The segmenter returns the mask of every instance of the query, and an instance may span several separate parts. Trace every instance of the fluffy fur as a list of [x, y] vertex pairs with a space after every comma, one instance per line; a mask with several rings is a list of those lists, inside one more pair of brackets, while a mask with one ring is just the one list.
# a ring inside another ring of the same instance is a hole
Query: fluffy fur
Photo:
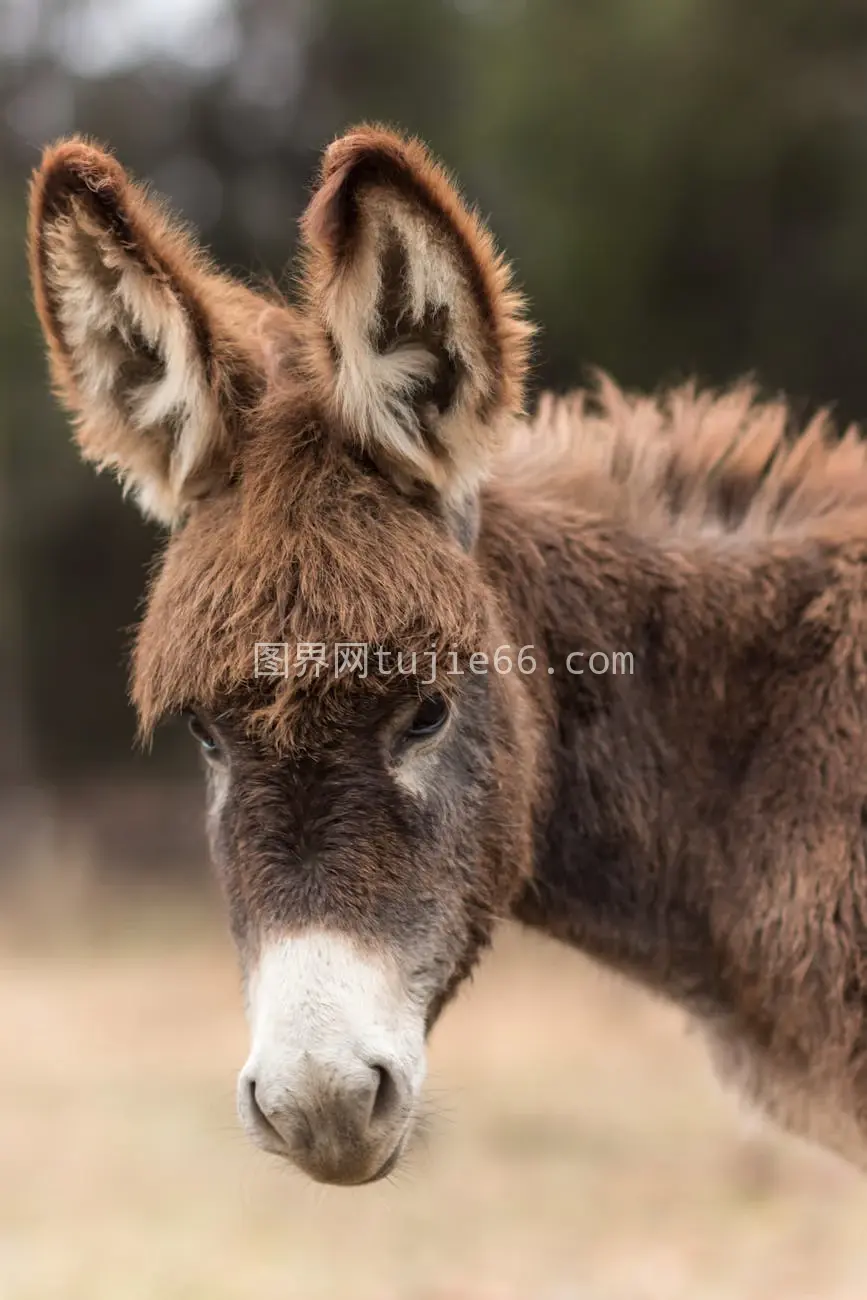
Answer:
[[[132, 689], [145, 733], [164, 711], [194, 705], [214, 735], [210, 833], [245, 966], [264, 937], [319, 924], [398, 954], [432, 1024], [508, 912], [679, 1001], [703, 1022], [722, 1067], [779, 1120], [867, 1165], [867, 452], [854, 431], [838, 441], [824, 415], [797, 437], [783, 403], [761, 404], [747, 385], [716, 396], [688, 388], [654, 398], [631, 397], [603, 378], [592, 392], [544, 401], [533, 419], [520, 416], [528, 330], [494, 245], [420, 144], [363, 127], [331, 146], [302, 228], [306, 247], [297, 305], [272, 304], [220, 277], [108, 156], [77, 140], [48, 151], [32, 188], [31, 251], [36, 297], [60, 394], [76, 414], [84, 454], [117, 467], [147, 508], [176, 527], [157, 566], [136, 647]], [[357, 642], [415, 651], [455, 649], [464, 674], [439, 678], [454, 717], [424, 756], [423, 783], [406, 752], [406, 725], [426, 688], [410, 671], [399, 681], [253, 680], [254, 642]], [[531, 643], [537, 671], [470, 675], [468, 656]], [[631, 676], [572, 674], [565, 666], [572, 652], [633, 653]]]

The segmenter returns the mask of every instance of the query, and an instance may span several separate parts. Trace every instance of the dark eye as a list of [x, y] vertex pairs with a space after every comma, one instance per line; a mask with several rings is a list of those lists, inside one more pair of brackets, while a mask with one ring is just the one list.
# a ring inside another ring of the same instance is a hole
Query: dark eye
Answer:
[[219, 747], [217, 741], [208, 728], [196, 714], [191, 713], [187, 715], [188, 726], [191, 733], [206, 753], [211, 754], [216, 753]]
[[409, 739], [416, 739], [430, 736], [438, 732], [444, 725], [449, 715], [448, 701], [439, 693], [427, 696], [422, 699], [408, 728], [406, 734]]

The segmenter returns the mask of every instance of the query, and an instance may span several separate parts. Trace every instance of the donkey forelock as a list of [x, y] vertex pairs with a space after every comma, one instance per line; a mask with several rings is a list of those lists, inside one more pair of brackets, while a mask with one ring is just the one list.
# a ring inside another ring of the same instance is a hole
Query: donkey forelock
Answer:
[[[133, 694], [145, 731], [164, 713], [197, 702], [208, 708], [253, 677], [255, 643], [281, 643], [293, 649], [304, 645], [333, 647], [340, 643], [404, 650], [405, 658], [447, 648], [464, 655], [478, 648], [492, 599], [471, 560], [442, 525], [353, 458], [346, 449], [321, 438], [315, 426], [301, 424], [291, 399], [283, 415], [278, 409], [270, 426], [260, 428], [238, 455], [238, 484], [234, 491], [196, 507], [180, 532], [172, 539], [154, 581], [134, 654]], [[292, 673], [275, 683], [276, 693], [259, 719], [284, 743], [290, 738], [293, 698], [312, 683]], [[316, 681], [322, 690], [340, 684], [331, 672]]]

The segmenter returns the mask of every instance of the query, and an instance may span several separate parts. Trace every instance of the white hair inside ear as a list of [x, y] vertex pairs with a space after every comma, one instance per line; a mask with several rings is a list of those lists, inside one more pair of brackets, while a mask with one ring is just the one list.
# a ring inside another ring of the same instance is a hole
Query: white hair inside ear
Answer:
[[46, 151], [31, 188], [30, 251], [34, 289], [57, 389], [76, 420], [76, 436], [85, 457], [115, 472], [146, 513], [171, 526], [180, 520], [191, 502], [224, 473], [228, 430], [220, 394], [230, 390], [242, 366], [249, 368], [252, 314], [264, 305], [255, 295], [218, 273], [186, 234], [129, 177], [110, 154], [74, 138]]
[[450, 181], [421, 145], [373, 128], [340, 139], [326, 155], [322, 182], [303, 220], [308, 256], [307, 297], [327, 341], [323, 380], [341, 424], [366, 448], [380, 452], [412, 481], [427, 484], [452, 503], [459, 503], [474, 491], [508, 425], [521, 408], [530, 328], [523, 319], [523, 301], [509, 286], [509, 270], [496, 253], [489, 233], [464, 205]]

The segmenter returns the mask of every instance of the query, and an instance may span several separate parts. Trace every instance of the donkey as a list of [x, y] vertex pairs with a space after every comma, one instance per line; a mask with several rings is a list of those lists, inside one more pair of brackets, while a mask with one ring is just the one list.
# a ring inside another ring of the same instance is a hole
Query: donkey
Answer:
[[164, 714], [186, 713], [205, 762], [210, 843], [240, 956], [252, 1045], [238, 1085], [239, 1113], [251, 1139], [325, 1183], [364, 1184], [393, 1170], [418, 1126], [428, 1033], [507, 915], [554, 936], [681, 1005], [703, 1026], [719, 1068], [783, 1125], [867, 1166], [867, 667], [867, 452], [854, 431], [838, 439], [824, 414], [793, 438], [788, 410], [741, 385], [719, 396], [686, 387], [651, 399], [627, 395], [608, 380], [523, 414], [531, 326], [491, 236], [420, 142], [364, 125], [330, 145], [301, 227], [300, 287], [290, 303], [225, 276], [108, 153], [77, 137], [48, 148], [32, 182], [29, 258], [56, 391], [71, 412], [84, 457], [114, 470], [143, 511], [169, 529], [134, 646], [131, 690], [145, 738]]

